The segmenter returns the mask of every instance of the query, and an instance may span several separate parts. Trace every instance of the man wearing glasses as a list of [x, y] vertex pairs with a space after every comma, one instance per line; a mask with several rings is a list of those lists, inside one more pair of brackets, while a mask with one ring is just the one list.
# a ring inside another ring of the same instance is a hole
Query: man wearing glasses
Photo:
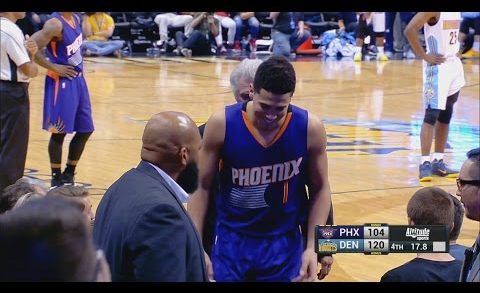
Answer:
[[[461, 200], [465, 208], [465, 214], [467, 218], [480, 222], [480, 148], [470, 150], [467, 154], [468, 159], [464, 163], [461, 168], [457, 182], [458, 192], [457, 190], [457, 195], [461, 196]], [[465, 253], [465, 258], [460, 281], [475, 282], [480, 282], [480, 231], [475, 243], [471, 249], [467, 249]]]

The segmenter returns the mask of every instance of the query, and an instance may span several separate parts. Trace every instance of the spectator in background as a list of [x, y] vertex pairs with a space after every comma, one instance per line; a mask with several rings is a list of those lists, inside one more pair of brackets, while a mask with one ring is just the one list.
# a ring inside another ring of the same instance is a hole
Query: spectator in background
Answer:
[[274, 23], [272, 28], [271, 35], [273, 42], [273, 47], [272, 51], [273, 55], [282, 55], [288, 58], [291, 52], [295, 52], [295, 50], [311, 36], [309, 31], [304, 30], [304, 17], [303, 13], [297, 12], [270, 12], [270, 17]]
[[222, 27], [227, 28], [227, 49], [233, 49], [236, 32], [236, 24], [234, 20], [229, 17], [229, 12], [214, 12], [214, 17], [220, 22], [219, 29], [219, 34], [215, 38], [217, 46], [217, 50], [220, 53], [225, 53], [228, 51], [223, 44], [223, 40]]
[[365, 38], [370, 34], [370, 29], [369, 27], [371, 24], [375, 38], [376, 48], [378, 52], [376, 58], [379, 61], [388, 61], [388, 57], [387, 57], [384, 52], [385, 22], [385, 12], [359, 12], [358, 24], [356, 34], [356, 44], [354, 58], [355, 62], [362, 62], [362, 50], [364, 43]]
[[175, 28], [184, 27], [184, 33], [183, 33], [186, 38], [190, 37], [192, 30], [191, 23], [193, 20], [193, 12], [180, 12], [179, 14], [175, 13], [162, 13], [155, 16], [154, 22], [158, 25], [159, 29], [159, 34], [160, 38], [156, 44], [160, 49], [162, 53], [165, 53], [167, 48], [168, 34], [168, 28], [173, 27]]
[[466, 40], [469, 33], [470, 28], [474, 29], [473, 43], [471, 48], [461, 55], [464, 58], [480, 58], [480, 12], [462, 12], [462, 21], [460, 27], [459, 41], [463, 49]]
[[462, 225], [465, 212], [464, 208], [462, 204], [459, 199], [452, 195], [451, 197], [454, 204], [454, 226], [450, 233], [449, 237], [450, 243], [450, 249], [449, 253], [457, 260], [464, 261], [464, 253], [467, 248], [466, 246], [455, 243], [460, 233]]
[[220, 24], [218, 19], [214, 17], [213, 12], [196, 12], [191, 25], [194, 30], [189, 38], [184, 42], [184, 37], [182, 32], [177, 32], [177, 36], [176, 36], [178, 48], [183, 56], [187, 57], [203, 55], [212, 55], [212, 46], [216, 46], [215, 39], [219, 33], [219, 28]]
[[[381, 282], [455, 282], [459, 279], [462, 263], [447, 252], [443, 253], [417, 253], [417, 257], [406, 263], [385, 273], [381, 278]], [[453, 228], [454, 220], [454, 205], [450, 194], [443, 190], [437, 187], [425, 187], [414, 193], [407, 205], [408, 225], [446, 225], [449, 232]]]
[[101, 252], [95, 250], [91, 234], [86, 221], [79, 208], [64, 198], [53, 198], [46, 197], [29, 201], [12, 211], [0, 216], [0, 282], [84, 282], [111, 281], [108, 265]]
[[43, 183], [37, 180], [32, 180], [31, 178], [27, 178], [23, 177], [25, 178], [21, 178], [11, 185], [6, 187], [0, 197], [0, 214], [1, 214], [13, 208], [18, 200], [24, 195], [28, 193], [36, 193], [45, 195], [47, 192], [46, 188]]
[[86, 56], [95, 55], [100, 56], [104, 56], [112, 54], [117, 57], [121, 57], [121, 49], [125, 42], [121, 40], [109, 40], [113, 33], [115, 26], [113, 18], [105, 12], [87, 12], [82, 23], [82, 32], [85, 39], [82, 45]]
[[93, 226], [95, 216], [93, 212], [92, 205], [89, 192], [86, 188], [80, 186], [68, 185], [64, 185], [52, 189], [47, 192], [46, 196], [53, 196], [66, 197], [73, 200], [77, 202], [81, 205], [83, 214], [85, 215], [90, 225]]
[[351, 32], [355, 32], [357, 28], [358, 24], [358, 18], [356, 13], [354, 12], [339, 12], [338, 15], [338, 21], [339, 29], [340, 31]]
[[[407, 24], [408, 24], [415, 14], [415, 12], [389, 12], [385, 12], [385, 45], [384, 43], [385, 50], [385, 54], [390, 58], [394, 55], [392, 53], [396, 51], [394, 47], [394, 26], [395, 20], [397, 13], [399, 13], [400, 17], [402, 37], [403, 37], [403, 32]], [[407, 41], [405, 45], [399, 52], [403, 52], [405, 57], [408, 59], [414, 59], [415, 55], [412, 51]]]
[[39, 15], [34, 12], [26, 12], [26, 17], [22, 19], [19, 19], [16, 23], [20, 28], [25, 36], [25, 34], [32, 36], [31, 35], [34, 33], [40, 29], [41, 29], [41, 20], [39, 16]]
[[236, 24], [236, 30], [234, 46], [234, 50], [238, 51], [242, 50], [241, 43], [243, 32], [243, 28], [248, 25], [249, 32], [250, 34], [250, 38], [249, 43], [251, 52], [256, 52], [256, 40], [258, 36], [259, 32], [259, 21], [255, 16], [255, 12], [241, 12], [233, 18]]

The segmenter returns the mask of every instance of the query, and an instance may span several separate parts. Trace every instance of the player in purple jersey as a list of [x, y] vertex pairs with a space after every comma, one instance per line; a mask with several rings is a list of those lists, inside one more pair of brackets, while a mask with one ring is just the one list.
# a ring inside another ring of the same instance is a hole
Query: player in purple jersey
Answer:
[[[296, 78], [294, 68], [284, 56], [274, 56], [263, 62], [257, 70], [253, 85], [249, 86], [252, 101], [229, 106], [211, 116], [206, 125], [200, 153], [200, 172], [199, 187], [189, 200], [188, 209], [200, 233], [202, 233], [212, 180], [220, 165], [220, 191], [216, 198], [217, 222], [211, 263], [209, 257], [205, 255], [210, 276], [218, 281], [313, 281], [317, 272], [317, 257], [314, 247], [314, 226], [325, 224], [329, 213], [331, 196], [328, 175], [325, 129], [320, 119], [305, 110], [290, 104], [295, 87]], [[334, 259], [330, 256], [324, 256], [320, 261], [322, 265], [318, 278], [323, 279], [329, 272]], [[306, 246], [302, 242], [300, 226], [308, 221]], [[308, 187], [309, 199], [305, 193], [305, 183]]]
[[[44, 109], [43, 129], [52, 133], [48, 146], [52, 175], [51, 186], [59, 186], [65, 184], [74, 184], [75, 169], [89, 137], [94, 130], [89, 93], [83, 73], [83, 59], [81, 53], [81, 48], [83, 36], [79, 19], [73, 12], [57, 12], [52, 14], [52, 18], [45, 23], [44, 28], [31, 36], [37, 42], [39, 49], [45, 48], [46, 56], [41, 53], [37, 53], [36, 58], [37, 63], [48, 70], [45, 82]], [[61, 170], [61, 163], [63, 142], [66, 134], [76, 132], [70, 143], [67, 163], [63, 174]]]

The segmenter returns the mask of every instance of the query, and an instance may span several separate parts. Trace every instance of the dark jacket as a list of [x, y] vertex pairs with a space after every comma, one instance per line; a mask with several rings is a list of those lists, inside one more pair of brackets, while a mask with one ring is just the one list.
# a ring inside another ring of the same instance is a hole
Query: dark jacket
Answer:
[[180, 281], [195, 282], [208, 281], [205, 264], [203, 247], [197, 232], [183, 205], [166, 182], [156, 170], [145, 161], [141, 161], [137, 167], [127, 172], [114, 183], [107, 191], [103, 197], [97, 209], [93, 233], [95, 242], [104, 252], [111, 269], [112, 281]]

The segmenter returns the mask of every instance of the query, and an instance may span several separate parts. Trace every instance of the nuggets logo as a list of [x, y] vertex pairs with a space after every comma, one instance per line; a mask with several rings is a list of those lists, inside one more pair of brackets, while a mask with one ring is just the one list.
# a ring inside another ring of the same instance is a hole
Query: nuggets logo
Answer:
[[333, 237], [334, 233], [336, 230], [337, 229], [329, 228], [322, 228], [321, 227], [320, 232], [322, 236], [322, 238], [329, 239]]
[[337, 245], [329, 240], [326, 241], [319, 244], [319, 252], [336, 252], [337, 250]]

